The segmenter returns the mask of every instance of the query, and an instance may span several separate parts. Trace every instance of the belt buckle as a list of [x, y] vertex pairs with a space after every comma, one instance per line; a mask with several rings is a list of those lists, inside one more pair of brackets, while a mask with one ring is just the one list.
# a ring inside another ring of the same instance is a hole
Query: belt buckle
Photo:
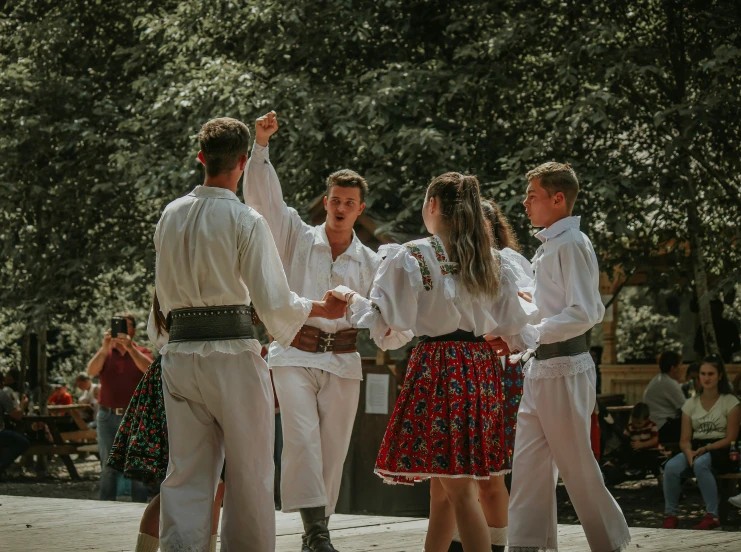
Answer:
[[125, 408], [115, 408], [114, 411], [115, 415], [119, 416], [123, 416], [125, 413]]
[[333, 334], [327, 334], [326, 337], [320, 335], [318, 339], [317, 348], [317, 352], [325, 353], [330, 351], [333, 346], [335, 338]]

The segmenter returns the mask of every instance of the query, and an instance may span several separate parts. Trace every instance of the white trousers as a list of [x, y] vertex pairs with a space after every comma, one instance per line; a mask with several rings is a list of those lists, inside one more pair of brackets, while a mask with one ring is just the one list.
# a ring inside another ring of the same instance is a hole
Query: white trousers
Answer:
[[162, 552], [208, 552], [211, 535], [213, 503], [220, 474], [225, 460], [227, 469], [222, 525], [221, 552], [275, 551], [275, 519], [273, 497], [273, 475], [274, 407], [268, 368], [260, 356], [252, 352], [244, 352], [236, 355], [213, 353], [205, 357], [194, 354], [168, 353], [162, 357], [162, 379], [167, 418], [170, 456], [166, 479], [161, 486], [160, 544]]
[[359, 399], [360, 381], [344, 378], [317, 368], [297, 367], [273, 367], [273, 380], [280, 405], [283, 434], [283, 449], [281, 463], [281, 499], [283, 512], [293, 512], [299, 509], [324, 506], [326, 517], [334, 513], [339, 494], [344, 462], [348, 450]]
[[513, 464], [513, 472], [509, 511], [509, 552], [557, 551], [557, 509], [555, 489], [560, 475], [586, 535], [591, 550], [595, 552], [613, 552], [619, 550], [630, 541], [627, 524], [620, 508], [605, 486], [601, 473], [590, 446], [590, 425], [596, 399], [596, 371], [592, 368], [588, 371], [568, 376], [524, 380], [524, 391], [518, 414]]

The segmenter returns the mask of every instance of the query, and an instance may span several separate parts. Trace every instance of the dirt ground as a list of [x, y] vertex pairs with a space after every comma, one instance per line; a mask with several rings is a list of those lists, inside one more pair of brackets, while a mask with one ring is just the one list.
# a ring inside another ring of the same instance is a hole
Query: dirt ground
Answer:
[[[33, 469], [24, 469], [21, 474], [17, 462], [7, 480], [0, 483], [0, 495], [6, 495], [95, 500], [98, 496], [99, 461], [93, 456], [74, 460], [82, 481], [77, 482], [71, 481], [66, 469], [57, 457], [49, 464], [48, 473], [45, 477], [39, 477]], [[651, 476], [641, 481], [627, 481], [610, 489], [620, 505], [631, 527], [661, 527], [663, 519], [663, 495], [656, 479]], [[683, 491], [683, 498], [680, 504], [680, 528], [687, 529], [698, 523], [704, 514], [703, 502], [699, 490], [692, 480], [685, 484]], [[575, 524], [579, 522], [564, 487], [560, 484], [557, 491], [559, 523]], [[722, 530], [741, 532], [741, 512], [731, 506], [729, 520]], [[130, 501], [129, 496], [118, 498], [122, 501]]]

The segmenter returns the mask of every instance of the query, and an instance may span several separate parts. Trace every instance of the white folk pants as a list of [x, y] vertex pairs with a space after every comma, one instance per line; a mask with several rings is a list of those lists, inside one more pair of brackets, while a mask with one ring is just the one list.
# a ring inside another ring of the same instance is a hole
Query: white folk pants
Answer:
[[330, 517], [334, 513], [339, 494], [344, 462], [348, 450], [359, 399], [360, 381], [344, 378], [317, 368], [297, 367], [272, 367], [273, 379], [280, 406], [283, 435], [283, 448], [281, 466], [281, 499], [283, 512], [293, 512], [303, 508], [325, 506], [325, 515]]
[[161, 487], [160, 545], [163, 552], [208, 552], [212, 529], [212, 511], [218, 480], [225, 460], [227, 469], [222, 525], [221, 552], [275, 551], [275, 520], [273, 496], [273, 475], [274, 407], [268, 367], [259, 355], [248, 351], [235, 355], [213, 353], [205, 357], [194, 354], [167, 353], [162, 358], [162, 379], [168, 427], [170, 457], [166, 478]]
[[596, 371], [592, 367], [588, 371], [569, 376], [535, 379], [525, 378], [523, 395], [518, 414], [513, 464], [513, 475], [509, 511], [509, 552], [557, 551], [557, 508], [555, 491], [559, 473], [585, 532], [591, 550], [595, 552], [615, 552], [630, 541], [628, 528], [620, 507], [605, 487], [601, 473], [590, 446], [590, 422], [596, 399]]

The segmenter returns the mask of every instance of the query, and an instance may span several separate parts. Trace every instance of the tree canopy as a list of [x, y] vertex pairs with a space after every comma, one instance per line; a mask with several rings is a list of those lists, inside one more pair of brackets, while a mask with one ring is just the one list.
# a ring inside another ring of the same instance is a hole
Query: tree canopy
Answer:
[[597, 2], [510, 0], [479, 2], [453, 0], [189, 1], [9, 0], [0, 7], [0, 141], [4, 154], [0, 161], [0, 233], [4, 254], [0, 274], [0, 307], [25, 322], [59, 315], [70, 320], [92, 316], [105, 298], [100, 288], [125, 289], [128, 297], [145, 305], [153, 273], [152, 231], [163, 205], [202, 181], [195, 136], [203, 121], [228, 114], [249, 123], [272, 108], [278, 112], [282, 128], [272, 141], [272, 155], [289, 201], [299, 208], [322, 191], [327, 174], [345, 166], [362, 173], [369, 182], [368, 212], [383, 224], [382, 229], [401, 239], [422, 232], [420, 209], [428, 181], [449, 169], [478, 175], [484, 191], [503, 205], [524, 238], [531, 233], [520, 206], [527, 170], [548, 159], [572, 163], [583, 187], [577, 208], [606, 268], [618, 267], [627, 275], [637, 267], [658, 268], [654, 284], [689, 289], [704, 298], [739, 281], [741, 94], [741, 5], [733, 0], [665, 0]]

